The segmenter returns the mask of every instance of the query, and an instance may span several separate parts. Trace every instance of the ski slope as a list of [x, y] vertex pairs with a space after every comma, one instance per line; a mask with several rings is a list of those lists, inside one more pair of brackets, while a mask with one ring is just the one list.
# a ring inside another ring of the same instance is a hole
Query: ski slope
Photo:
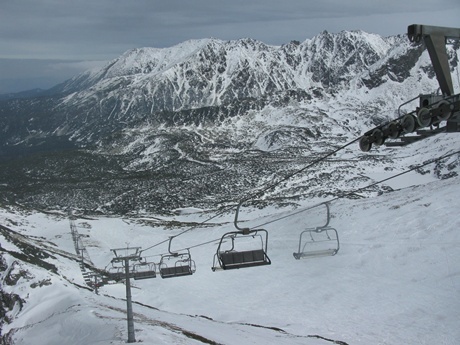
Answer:
[[[321, 200], [307, 200], [295, 209], [270, 206], [262, 209], [242, 207], [240, 217], [242, 225], [251, 227], [269, 222], [265, 227], [269, 232], [268, 254], [273, 264], [269, 266], [214, 272], [210, 270], [218, 241], [200, 246], [233, 230], [233, 213], [211, 220], [212, 227], [195, 228], [174, 239], [172, 246], [173, 250], [201, 245], [190, 249], [197, 268], [195, 275], [179, 278], [132, 281], [132, 292], [136, 341], [148, 344], [331, 344], [435, 344], [455, 345], [460, 337], [460, 242], [458, 210], [459, 206], [460, 177], [405, 188], [376, 197], [356, 200], [341, 199], [331, 204], [331, 226], [338, 230], [341, 248], [336, 256], [297, 260], [292, 255], [297, 249], [300, 232], [306, 227], [320, 226], [325, 220], [325, 206], [305, 210]], [[9, 333], [15, 344], [123, 344], [127, 339], [125, 285], [121, 283], [101, 286], [98, 296], [85, 287], [70, 234], [69, 220], [65, 216], [6, 209], [0, 210], [0, 224], [26, 237], [30, 244], [43, 249], [54, 256], [45, 260], [57, 266], [58, 274], [16, 259], [10, 255], [3, 255], [11, 271], [28, 270], [29, 276], [21, 277], [13, 287], [5, 284], [6, 271], [2, 273], [3, 291], [19, 294], [25, 303], [9, 313], [12, 323], [3, 325], [2, 335]], [[98, 217], [89, 219], [77, 218], [76, 225], [92, 261], [99, 268], [106, 268], [113, 256], [111, 249], [129, 246], [147, 248], [187, 229], [151, 225], [146, 220], [159, 222], [161, 217], [121, 218]], [[167, 220], [201, 222], [211, 216], [195, 210], [186, 210]], [[167, 252], [168, 242], [142, 253], [148, 260], [159, 262], [161, 254]], [[22, 249], [2, 235], [0, 239], [3, 251], [18, 252]]]

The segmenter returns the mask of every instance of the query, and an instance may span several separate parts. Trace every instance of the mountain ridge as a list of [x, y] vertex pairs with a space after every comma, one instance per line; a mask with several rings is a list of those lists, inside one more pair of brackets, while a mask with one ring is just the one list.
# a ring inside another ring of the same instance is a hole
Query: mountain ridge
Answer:
[[[386, 56], [394, 41], [402, 41], [401, 37], [384, 38], [362, 32], [343, 32], [332, 35], [326, 32], [298, 44], [292, 43], [277, 47], [250, 39], [231, 41], [208, 39], [188, 41], [170, 48], [141, 48], [129, 50], [100, 69], [85, 72], [53, 88], [55, 96], [48, 98], [49, 105], [43, 104], [38, 105], [55, 118], [53, 131], [69, 133], [77, 127], [83, 127], [88, 117], [81, 114], [90, 111], [100, 124], [91, 123], [90, 127], [104, 127], [104, 123], [116, 129], [116, 121], [136, 120], [149, 118], [155, 122], [155, 114], [220, 106], [255, 100], [267, 104], [269, 98], [291, 94], [298, 100], [316, 96], [315, 92], [338, 92], [364, 73], [363, 81], [358, 79], [355, 83], [369, 87], [379, 86], [382, 81], [375, 81], [376, 77], [382, 79], [385, 71], [365, 76], [371, 66]], [[71, 114], [70, 118], [75, 118], [73, 128], [68, 130], [60, 125], [64, 113]], [[406, 42], [400, 56], [411, 46]], [[35, 129], [29, 123], [29, 131]]]

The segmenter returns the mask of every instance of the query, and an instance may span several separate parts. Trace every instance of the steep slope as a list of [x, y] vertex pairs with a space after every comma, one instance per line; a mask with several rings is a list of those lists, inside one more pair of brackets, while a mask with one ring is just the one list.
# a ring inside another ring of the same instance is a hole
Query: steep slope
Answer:
[[[338, 230], [341, 248], [336, 256], [295, 261], [291, 253], [297, 249], [300, 231], [307, 227], [316, 227], [325, 221], [325, 208], [307, 209], [319, 201], [305, 200], [294, 207], [270, 204], [262, 208], [243, 207], [241, 217], [244, 225], [252, 227], [262, 223], [269, 233], [268, 253], [272, 261], [271, 266], [216, 272], [210, 270], [218, 238], [225, 232], [232, 229], [232, 213], [221, 215], [210, 222], [211, 227], [198, 227], [174, 240], [174, 250], [189, 246], [197, 267], [195, 275], [181, 278], [133, 281], [134, 316], [136, 339], [144, 343], [269, 344], [422, 344], [455, 345], [460, 335], [456, 318], [459, 306], [460, 271], [455, 264], [460, 258], [457, 210], [460, 181], [458, 177], [385, 193], [376, 197], [354, 200], [341, 199], [331, 204], [331, 225]], [[4, 294], [17, 296], [2, 327], [2, 333], [8, 344], [88, 344], [125, 343], [127, 338], [125, 311], [125, 286], [121, 283], [102, 286], [97, 296], [86, 288], [74, 254], [68, 219], [64, 216], [11, 208], [0, 210], [2, 253], [2, 269], [0, 273]], [[157, 215], [141, 218], [94, 217], [77, 219], [76, 224], [93, 262], [100, 268], [107, 267], [112, 257], [110, 249], [124, 247], [126, 243], [146, 249], [188, 228], [189, 224], [201, 222], [213, 215], [196, 210], [184, 210], [171, 218]], [[168, 249], [166, 243], [143, 253], [147, 260], [157, 262]], [[411, 183], [406, 177], [393, 180], [392, 185]], [[30, 246], [40, 255], [31, 256]], [[175, 227], [165, 227], [166, 220]]]

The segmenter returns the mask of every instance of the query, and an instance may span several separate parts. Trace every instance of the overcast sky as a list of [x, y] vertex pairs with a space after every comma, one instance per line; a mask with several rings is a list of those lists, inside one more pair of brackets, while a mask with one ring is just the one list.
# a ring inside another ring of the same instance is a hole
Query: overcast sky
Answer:
[[214, 37], [225, 40], [237, 39], [247, 37], [259, 40], [267, 44], [280, 45], [295, 40], [303, 41], [316, 35], [323, 31], [336, 32], [359, 29], [384, 36], [406, 33], [407, 26], [414, 23], [443, 26], [460, 27], [460, 0], [233, 0], [0, 0], [0, 93], [14, 92], [35, 88], [49, 88], [93, 66], [100, 66], [103, 62], [116, 58], [128, 49], [143, 47], [168, 47], [190, 39]]

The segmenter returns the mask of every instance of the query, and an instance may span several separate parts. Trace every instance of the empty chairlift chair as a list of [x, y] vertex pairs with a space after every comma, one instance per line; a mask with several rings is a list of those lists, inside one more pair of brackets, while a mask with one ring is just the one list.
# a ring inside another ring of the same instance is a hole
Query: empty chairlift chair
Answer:
[[336, 229], [329, 226], [330, 214], [329, 205], [325, 203], [327, 210], [327, 219], [325, 225], [313, 228], [308, 228], [301, 232], [299, 240], [299, 244], [298, 251], [293, 253], [295, 259], [307, 258], [325, 256], [331, 256], [336, 255], [340, 247], [339, 238]]
[[112, 266], [112, 268], [111, 266], [107, 272], [107, 275], [109, 280], [120, 281], [126, 278], [126, 276], [125, 269], [122, 267], [118, 267]]
[[173, 237], [171, 237], [169, 244], [169, 254], [163, 255], [160, 262], [159, 266], [160, 276], [163, 278], [181, 277], [182, 276], [192, 275], [196, 270], [195, 263], [192, 259], [188, 248], [185, 252], [180, 253], [176, 252], [171, 252], [171, 242]]
[[240, 228], [238, 225], [238, 215], [241, 202], [237, 208], [235, 216], [234, 225], [239, 230], [226, 233], [221, 237], [216, 253], [214, 257], [212, 270], [223, 269], [223, 270], [244, 268], [272, 264], [267, 254], [268, 232], [263, 229], [257, 229], [251, 230], [248, 228]]
[[134, 280], [138, 280], [154, 278], [156, 277], [156, 264], [152, 262], [141, 262], [133, 265], [132, 276]]

